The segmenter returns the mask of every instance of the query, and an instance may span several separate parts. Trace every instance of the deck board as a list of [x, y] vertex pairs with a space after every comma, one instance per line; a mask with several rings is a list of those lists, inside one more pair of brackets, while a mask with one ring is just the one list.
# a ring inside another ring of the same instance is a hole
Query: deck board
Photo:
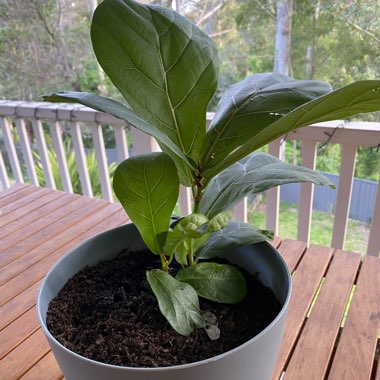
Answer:
[[[315, 246], [311, 246], [306, 252], [303, 259], [297, 268], [293, 275], [293, 289], [291, 297], [284, 335], [276, 367], [273, 379], [279, 379], [281, 376], [293, 349], [302, 328], [309, 308], [332, 256], [333, 252], [331, 248]], [[280, 245], [280, 253], [282, 252]]]
[[[120, 205], [72, 194], [21, 184], [0, 192], [0, 379], [9, 380], [17, 379], [30, 380], [61, 380], [63, 377], [38, 324], [35, 307], [35, 303], [42, 279], [50, 268], [62, 255], [80, 242], [96, 234], [129, 221]], [[338, 380], [380, 380], [380, 365], [375, 375], [374, 362], [380, 316], [380, 258], [367, 257], [359, 268], [360, 255], [329, 248], [316, 246], [307, 247], [306, 243], [276, 237], [272, 244], [278, 248], [293, 275], [293, 291], [283, 340], [274, 379], [293, 380], [309, 379]], [[357, 276], [357, 284], [346, 322], [342, 330], [340, 324], [350, 290]], [[308, 312], [324, 276], [325, 280], [309, 316]]]
[[[347, 301], [359, 267], [360, 261], [360, 254], [349, 254], [348, 252], [338, 251], [334, 256], [332, 263], [326, 275], [326, 279], [323, 285], [297, 345], [285, 373], [284, 379], [299, 380], [307, 379], [312, 380], [323, 379], [327, 371], [334, 346], [339, 330]], [[323, 329], [325, 325], [329, 325], [329, 329]]]
[[370, 380], [371, 376], [377, 341], [377, 334], [380, 329], [380, 260], [372, 256], [367, 256], [364, 260], [358, 279], [356, 288], [348, 314], [347, 319], [337, 349], [329, 376], [329, 380], [352, 379], [361, 379]]

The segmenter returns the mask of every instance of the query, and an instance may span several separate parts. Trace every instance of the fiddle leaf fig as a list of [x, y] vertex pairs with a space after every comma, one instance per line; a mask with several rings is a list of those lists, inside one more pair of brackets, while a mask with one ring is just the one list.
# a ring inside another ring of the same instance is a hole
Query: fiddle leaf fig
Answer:
[[281, 74], [265, 73], [261, 74], [255, 74], [246, 78], [242, 81], [227, 88], [219, 103], [217, 110], [205, 137], [202, 151], [203, 155], [202, 159], [204, 166], [214, 165], [225, 158], [227, 154], [245, 143], [256, 135], [267, 126], [271, 124], [299, 106], [331, 91], [331, 86], [325, 82], [306, 80], [297, 80]]
[[198, 297], [193, 287], [186, 283], [179, 281], [164, 271], [156, 269], [147, 272], [147, 279], [154, 293], [157, 298], [160, 310], [175, 331], [185, 336], [189, 335], [195, 328], [199, 328], [204, 326], [204, 321], [202, 313], [200, 310]]
[[[219, 103], [210, 126], [206, 133], [206, 113], [209, 102], [217, 89], [219, 65], [217, 51], [211, 39], [195, 25], [174, 11], [155, 4], [142, 4], [133, 0], [102, 0], [94, 14], [91, 27], [91, 39], [96, 56], [102, 68], [125, 99], [125, 105], [101, 96], [76, 92], [59, 92], [44, 96], [45, 100], [56, 102], [77, 102], [126, 121], [156, 139], [163, 152], [131, 157], [120, 164], [115, 173], [113, 184], [116, 195], [138, 230], [149, 249], [160, 257], [162, 270], [154, 269], [147, 273], [147, 279], [158, 300], [159, 308], [172, 327], [181, 334], [186, 335], [205, 324], [199, 305], [198, 295], [216, 302], [235, 303], [244, 298], [246, 293], [245, 279], [236, 267], [209, 261], [218, 255], [233, 254], [233, 248], [252, 244], [273, 238], [273, 233], [231, 219], [231, 208], [248, 194], [254, 194], [286, 183], [305, 182], [333, 186], [325, 177], [309, 169], [288, 164], [264, 153], [252, 153], [262, 146], [296, 129], [313, 123], [348, 117], [361, 113], [380, 111], [380, 80], [361, 81], [333, 91], [329, 84], [317, 81], [300, 81], [283, 75], [271, 73], [255, 74], [227, 88]], [[170, 222], [178, 198], [180, 183], [192, 189], [193, 209], [191, 214], [178, 219], [171, 227]], [[175, 259], [182, 267], [175, 278], [170, 274], [174, 271], [170, 266]]]
[[172, 160], [165, 153], [151, 153], [149, 154], [131, 157], [119, 165], [114, 174], [113, 185], [116, 194], [127, 213], [138, 229], [144, 241], [150, 250], [157, 254], [161, 253], [163, 242], [159, 241], [159, 237], [168, 230], [171, 216], [178, 197], [179, 186], [179, 182], [176, 169]]
[[273, 239], [273, 232], [259, 229], [249, 224], [235, 221], [230, 221], [226, 227], [211, 234], [206, 243], [195, 252], [195, 256], [197, 260], [210, 259], [230, 250], [238, 247], [245, 246], [264, 241], [269, 239]]
[[199, 263], [188, 267], [178, 272], [176, 276], [177, 280], [184, 282], [192, 286], [199, 296], [216, 302], [232, 304], [240, 301], [245, 297], [247, 290], [246, 282], [240, 271], [236, 267], [229, 265], [210, 262], [206, 263]]
[[206, 169], [203, 174], [205, 178], [211, 178], [252, 152], [293, 130], [312, 124], [321, 122], [346, 118], [362, 113], [375, 112], [380, 109], [380, 80], [369, 80], [365, 81], [358, 81], [319, 97], [302, 105], [268, 125], [253, 137], [246, 141], [238, 148], [225, 155], [223, 161], [211, 163]]
[[217, 51], [214, 44], [210, 38], [190, 21], [170, 9], [154, 5], [146, 5], [130, 0], [109, 0], [100, 3], [94, 15], [91, 27], [91, 37], [95, 53], [99, 63], [129, 104], [138, 115], [163, 133], [182, 151], [193, 159], [197, 159], [205, 132], [207, 106], [217, 87], [218, 69], [219, 71]]
[[247, 195], [259, 193], [273, 187], [285, 184], [297, 182], [311, 182], [320, 185], [327, 185], [334, 187], [328, 179], [319, 173], [307, 168], [288, 164], [266, 153], [253, 153], [236, 163], [213, 178], [207, 187], [202, 200], [199, 211], [208, 216], [211, 217], [227, 209], [231, 208]]

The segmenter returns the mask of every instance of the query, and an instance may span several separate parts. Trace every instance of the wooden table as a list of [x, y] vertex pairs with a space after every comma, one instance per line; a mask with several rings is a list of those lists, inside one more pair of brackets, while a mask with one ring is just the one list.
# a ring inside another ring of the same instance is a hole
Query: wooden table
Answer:
[[[363, 262], [358, 254], [319, 246], [308, 246], [300, 241], [281, 240], [277, 238], [274, 242], [285, 259], [293, 275], [293, 291], [284, 339], [278, 361], [274, 379], [299, 380], [327, 379], [336, 380], [366, 380], [380, 379], [380, 367], [376, 353], [377, 337], [380, 326], [380, 258], [366, 257]], [[85, 197], [33, 186], [17, 185], [0, 193], [0, 379], [5, 380], [17, 379], [44, 380], [62, 379], [62, 375], [36, 319], [35, 303], [41, 280], [57, 259], [77, 243], [100, 232], [129, 221], [120, 205]], [[347, 314], [347, 302], [351, 295], [352, 301]], [[342, 320], [346, 312], [347, 316], [343, 325]]]

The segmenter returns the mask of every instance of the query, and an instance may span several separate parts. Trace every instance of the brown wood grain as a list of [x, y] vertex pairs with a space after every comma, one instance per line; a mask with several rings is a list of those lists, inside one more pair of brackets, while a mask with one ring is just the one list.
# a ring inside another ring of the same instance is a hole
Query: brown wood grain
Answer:
[[0, 332], [0, 359], [2, 358], [23, 341], [27, 338], [35, 331], [38, 329], [39, 325], [37, 320], [36, 311], [34, 307], [32, 308], [15, 320]]
[[49, 352], [49, 347], [46, 339], [41, 329], [39, 329], [0, 361], [0, 373], [3, 379], [10, 380], [14, 380], [18, 379], [23, 375], [31, 368], [44, 356]]
[[[17, 272], [18, 274], [13, 276], [0, 286], [0, 306], [34, 283], [44, 277], [53, 264], [64, 254], [76, 245], [98, 233], [125, 223], [128, 221], [126, 214], [116, 205], [109, 205], [77, 224], [72, 226], [48, 241], [44, 244], [32, 250], [29, 255], [24, 255], [20, 258], [4, 268], [2, 277]], [[68, 242], [62, 246], [62, 242]], [[72, 240], [68, 241], [71, 237]]]
[[37, 295], [42, 281], [38, 281], [30, 287], [26, 289], [16, 297], [0, 307], [0, 331], [28, 310], [35, 305]]
[[[52, 236], [67, 228], [70, 225], [78, 223], [89, 215], [99, 210], [108, 204], [105, 202], [91, 202], [91, 198], [83, 197], [73, 200], [68, 206], [61, 208], [55, 212], [52, 213], [37, 222], [31, 224], [25, 232], [28, 236], [22, 239], [22, 234], [17, 234], [18, 240], [14, 243], [6, 238], [1, 240], [7, 240], [6, 248], [1, 247], [2, 254], [0, 256], [0, 268], [15, 260], [19, 257], [46, 241]], [[34, 233], [30, 234], [33, 229]], [[44, 227], [49, 226], [49, 228]]]
[[281, 242], [281, 244], [278, 249], [280, 253], [286, 262], [290, 272], [292, 273], [295, 269], [302, 257], [308, 245], [304, 242], [286, 239]]
[[[63, 198], [67, 199], [68, 197], [65, 198], [65, 193], [58, 192], [56, 193], [50, 191], [33, 201], [33, 202], [25, 204], [25, 206], [20, 207], [10, 213], [5, 214], [0, 220], [0, 239], [4, 236], [5, 231], [14, 231], [23, 226], [28, 221], [30, 222], [37, 219], [43, 215], [55, 209], [51, 208], [53, 203]], [[3, 228], [4, 225], [7, 228]]]
[[273, 379], [279, 379], [282, 373], [303, 325], [305, 319], [309, 308], [323, 276], [329, 263], [333, 253], [333, 249], [319, 246], [312, 245], [308, 248], [296, 270], [293, 274], [293, 287], [283, 339], [274, 374]]
[[363, 263], [358, 279], [356, 288], [348, 314], [331, 368], [328, 380], [356, 379], [365, 380], [370, 379], [375, 354], [377, 339], [377, 335], [380, 328], [380, 259], [373, 256], [366, 256]]
[[12, 212], [25, 205], [32, 202], [40, 197], [50, 191], [49, 189], [32, 186], [28, 186], [7, 197], [0, 200], [0, 210], [3, 216], [10, 212]]
[[62, 373], [56, 361], [52, 352], [51, 351], [46, 355], [39, 361], [27, 372], [19, 380], [58, 380], [62, 379]]
[[325, 281], [317, 298], [313, 308], [311, 314], [306, 323], [304, 329], [289, 363], [285, 371], [284, 380], [323, 380], [327, 371], [330, 359], [339, 330], [342, 318], [344, 314], [346, 304], [352, 288], [361, 259], [360, 255], [338, 250], [334, 255], [334, 257], [326, 275]]
[[10, 187], [10, 188], [2, 190], [1, 189], [0, 196], [0, 200], [24, 188], [26, 186], [22, 184], [15, 184]]

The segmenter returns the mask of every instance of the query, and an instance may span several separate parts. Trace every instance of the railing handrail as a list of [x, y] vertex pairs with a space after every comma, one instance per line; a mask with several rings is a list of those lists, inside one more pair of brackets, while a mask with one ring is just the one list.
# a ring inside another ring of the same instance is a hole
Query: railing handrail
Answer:
[[[1, 100], [0, 105], [0, 126], [3, 132], [5, 143], [13, 174], [17, 182], [23, 182], [18, 156], [12, 139], [10, 118], [14, 119], [30, 182], [38, 185], [35, 173], [34, 165], [24, 119], [31, 120], [48, 187], [55, 188], [46, 151], [46, 145], [44, 133], [41, 127], [41, 120], [46, 120], [49, 125], [53, 143], [57, 156], [61, 177], [65, 191], [72, 192], [71, 182], [67, 169], [67, 164], [62, 142], [61, 122], [69, 122], [81, 183], [85, 194], [91, 195], [92, 191], [85, 160], [85, 156], [79, 122], [90, 126], [98, 167], [103, 196], [112, 202], [112, 193], [110, 185], [101, 124], [113, 125], [119, 162], [128, 157], [125, 129], [129, 128], [132, 136], [135, 154], [158, 150], [158, 146], [154, 139], [141, 132], [123, 120], [78, 104], [36, 102]], [[377, 147], [380, 142], [380, 122], [347, 121], [338, 120], [316, 124], [296, 130], [285, 135], [286, 139], [300, 140], [304, 167], [316, 168], [317, 143], [336, 143], [342, 145], [342, 158], [332, 242], [333, 248], [342, 248], [346, 231], [351, 194], [357, 146]], [[309, 241], [314, 186], [310, 184], [302, 184], [301, 188], [298, 233], [298, 240]], [[374, 231], [380, 231], [380, 190], [378, 185], [367, 252], [378, 256], [380, 248], [380, 234]], [[268, 191], [267, 214], [267, 227], [277, 233], [279, 208], [279, 188]], [[180, 196], [181, 208], [185, 214], [192, 210], [189, 189], [181, 188]], [[0, 150], [0, 180], [5, 188], [9, 186], [9, 180]], [[244, 221], [247, 217], [247, 206], [245, 200], [235, 208], [235, 216]], [[269, 145], [269, 152], [278, 157], [283, 139], [278, 139]], [[208, 125], [215, 114], [207, 113]]]

